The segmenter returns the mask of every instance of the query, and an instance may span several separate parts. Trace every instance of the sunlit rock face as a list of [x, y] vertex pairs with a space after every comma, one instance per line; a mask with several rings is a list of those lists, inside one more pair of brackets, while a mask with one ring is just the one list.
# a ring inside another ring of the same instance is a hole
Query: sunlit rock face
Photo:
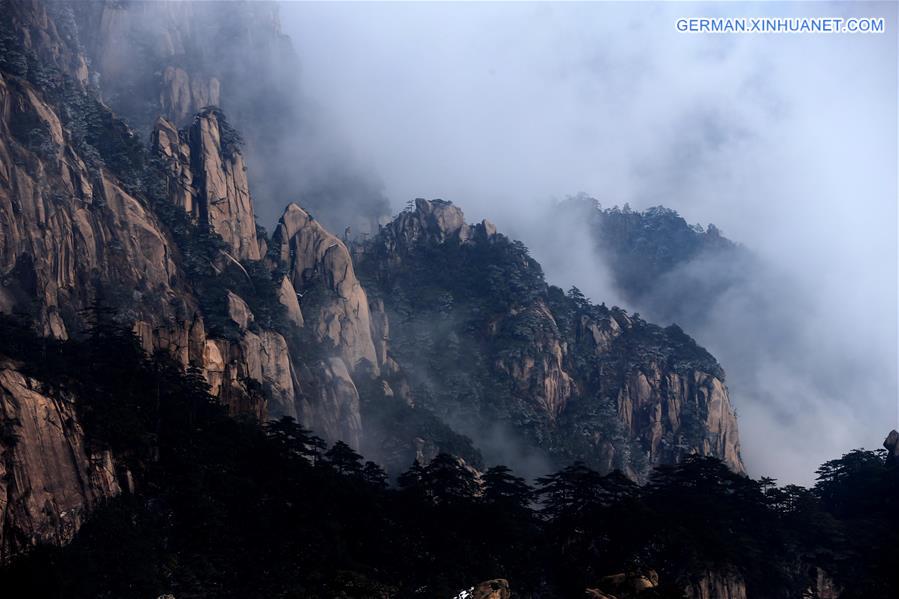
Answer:
[[246, 169], [235, 133], [215, 109], [207, 109], [197, 114], [191, 126], [179, 132], [170, 121], [160, 118], [153, 130], [153, 149], [164, 159], [172, 181], [169, 191], [171, 201], [185, 210], [194, 221], [208, 227], [223, 238], [234, 257], [240, 260], [259, 260], [261, 256], [256, 230], [256, 224], [246, 174]]
[[291, 204], [284, 213], [273, 235], [272, 244], [281, 261], [286, 267], [292, 287], [303, 296], [303, 312], [306, 325], [313, 328], [320, 340], [331, 342], [350, 370], [354, 370], [364, 362], [374, 374], [378, 373], [380, 365], [372, 338], [372, 325], [366, 293], [356, 277], [351, 256], [344, 242], [326, 230], [305, 211], [296, 204]]
[[54, 107], [42, 99], [40, 92], [24, 81], [1, 77], [0, 82], [0, 234], [0, 271], [8, 281], [0, 295], [0, 309], [9, 312], [26, 302], [32, 303], [41, 330], [62, 339], [82, 326], [80, 313], [92, 303], [98, 281], [104, 282], [107, 295], [127, 295], [131, 301], [130, 312], [133, 317], [153, 314], [163, 318], [178, 318], [171, 301], [183, 276], [173, 257], [174, 250], [155, 215], [107, 169], [89, 167], [62, 126]]

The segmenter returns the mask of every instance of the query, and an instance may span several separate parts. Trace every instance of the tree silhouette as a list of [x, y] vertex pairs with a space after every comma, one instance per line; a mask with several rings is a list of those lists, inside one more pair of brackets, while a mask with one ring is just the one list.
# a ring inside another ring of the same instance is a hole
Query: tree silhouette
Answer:
[[424, 475], [424, 469], [417, 458], [409, 469], [399, 475], [397, 481], [400, 488], [411, 492], [422, 492], [422, 482]]
[[426, 494], [437, 502], [448, 502], [472, 499], [479, 491], [479, 485], [474, 473], [461, 459], [446, 453], [439, 453], [428, 465], [423, 472], [422, 483]]
[[387, 474], [383, 468], [374, 462], [370, 461], [366, 461], [361, 474], [364, 481], [376, 489], [385, 489], [387, 486]]
[[279, 419], [270, 421], [265, 425], [266, 433], [285, 455], [295, 459], [300, 459], [307, 463], [314, 465], [319, 459], [323, 450], [326, 446], [323, 440], [301, 426], [291, 416], [283, 416]]
[[484, 486], [483, 498], [486, 503], [498, 506], [508, 510], [525, 511], [529, 506], [533, 491], [523, 478], [514, 475], [508, 467], [501, 465], [489, 468], [483, 476]]
[[552, 520], [562, 518], [579, 516], [587, 510], [600, 504], [600, 499], [603, 494], [600, 475], [582, 462], [575, 463], [554, 474], [538, 478], [536, 494], [540, 499], [542, 507], [541, 512], [545, 517]]
[[334, 469], [339, 474], [344, 475], [361, 477], [363, 471], [362, 456], [355, 451], [347, 444], [342, 441], [337, 441], [324, 455], [324, 462]]

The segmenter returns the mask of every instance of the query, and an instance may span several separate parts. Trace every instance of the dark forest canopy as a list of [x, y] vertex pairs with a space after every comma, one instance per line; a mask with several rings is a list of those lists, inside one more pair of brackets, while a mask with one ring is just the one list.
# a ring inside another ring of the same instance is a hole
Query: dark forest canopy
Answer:
[[576, 597], [589, 587], [608, 588], [610, 574], [655, 571], [660, 584], [640, 597], [680, 597], [698, 574], [709, 571], [728, 572], [743, 579], [752, 597], [800, 597], [821, 568], [845, 591], [840, 597], [896, 597], [899, 530], [894, 502], [899, 493], [899, 474], [884, 452], [856, 450], [822, 465], [815, 488], [777, 487], [771, 479], [754, 480], [732, 472], [714, 458], [694, 457], [655, 469], [648, 484], [639, 487], [616, 471], [604, 477], [579, 462], [529, 484], [501, 465], [479, 473], [454, 456], [442, 454], [427, 464], [415, 463], [390, 487], [383, 470], [342, 442], [330, 447], [288, 417], [265, 424], [230, 418], [196, 373], [185, 373], [165, 355], [145, 356], [131, 333], [99, 318], [83, 341], [56, 341], [39, 337], [10, 318], [0, 325], [0, 352], [51, 388], [73, 393], [91, 447], [114, 449], [134, 476], [134, 491], [112, 500], [91, 515], [70, 546], [36, 546], [4, 567], [0, 577], [3, 590], [20, 597], [154, 597], [168, 592], [177, 597], [451, 597], [480, 580], [507, 578], [518, 597]]

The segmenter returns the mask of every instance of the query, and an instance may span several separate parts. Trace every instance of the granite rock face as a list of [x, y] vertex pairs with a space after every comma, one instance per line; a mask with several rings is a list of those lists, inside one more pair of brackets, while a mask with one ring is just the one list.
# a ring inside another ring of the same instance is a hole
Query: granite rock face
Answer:
[[301, 305], [306, 326], [311, 327], [320, 341], [332, 343], [350, 371], [365, 364], [374, 374], [378, 374], [380, 365], [372, 338], [372, 325], [367, 295], [355, 275], [352, 258], [344, 242], [326, 230], [305, 211], [296, 204], [289, 204], [272, 236], [273, 249], [286, 268], [292, 288], [303, 297]]
[[47, 390], [41, 382], [27, 377], [18, 371], [15, 364], [5, 361], [0, 363], [0, 426], [4, 432], [0, 454], [0, 562], [36, 543], [62, 544], [70, 540], [93, 507], [121, 492], [113, 456], [107, 451], [92, 450], [86, 443], [76, 416], [72, 397], [65, 397]]
[[153, 148], [164, 160], [170, 176], [169, 194], [172, 202], [185, 210], [195, 222], [208, 227], [223, 238], [233, 256], [239, 260], [259, 260], [261, 256], [256, 230], [256, 225], [243, 158], [236, 139], [228, 139], [235, 134], [216, 109], [207, 109], [197, 114], [190, 128], [179, 131], [166, 119], [160, 118], [153, 132]]
[[[98, 279], [107, 282], [106, 293], [132, 296], [130, 312], [135, 319], [149, 313], [163, 319], [176, 316], [171, 303], [184, 276], [174, 260], [175, 251], [154, 214], [107, 170], [90, 168], [74, 147], [53, 107], [41, 99], [38, 91], [24, 81], [3, 76], [0, 80], [0, 271], [7, 281], [0, 293], [0, 310], [7, 312], [31, 302], [41, 330], [62, 339], [81, 327], [79, 312], [91, 304]], [[42, 140], [36, 145], [34, 130]]]
[[[282, 277], [272, 292], [273, 302], [284, 310], [285, 324], [276, 328], [259, 320], [250, 300], [236, 289], [223, 289], [221, 314], [203, 305], [185, 262], [190, 248], [181, 248], [151, 203], [103, 162], [82, 155], [83, 147], [59, 117], [59, 108], [25, 80], [0, 73], [0, 313], [28, 312], [41, 333], [62, 339], [81, 335], [89, 325], [88, 314], [99, 299], [114, 310], [121, 325], [132, 328], [147, 353], [165, 349], [185, 367], [196, 366], [210, 384], [210, 390], [235, 414], [249, 414], [260, 420], [282, 416], [295, 417], [330, 440], [341, 438], [358, 446], [361, 429], [358, 394], [346, 362], [354, 366], [364, 358], [377, 368], [365, 294], [353, 277], [348, 254], [326, 249], [333, 236], [321, 229], [316, 234], [322, 254], [302, 257], [316, 263], [331, 291], [345, 295], [324, 310], [312, 312], [312, 321], [323, 337], [336, 341], [340, 354], [311, 357], [309, 351], [298, 351], [297, 339], [305, 321], [291, 277]], [[247, 275], [249, 267], [270, 268], [263, 263], [240, 153], [223, 149], [221, 124], [215, 111], [200, 113], [192, 129], [180, 132], [161, 120], [154, 150], [163, 160], [168, 200], [198, 225], [205, 224], [222, 238], [224, 249], [210, 268], [221, 270], [231, 265]], [[71, 423], [64, 438], [51, 440], [59, 448], [72, 446], [77, 454], [72, 465], [62, 459], [56, 466], [20, 461], [31, 454], [8, 454], [7, 471], [25, 478], [4, 490], [12, 529], [32, 539], [64, 542], [82, 522], [72, 510], [89, 510], [100, 498], [118, 492], [113, 479], [90, 487], [85, 473], [99, 459], [108, 470], [111, 456], [85, 457], [80, 429]], [[27, 479], [40, 469], [52, 474], [38, 508], [29, 503], [35, 495]], [[50, 443], [39, 429], [25, 427], [21, 434], [20, 453], [35, 444]], [[24, 400], [50, 402], [28, 393], [7, 401], [7, 410], [31, 409]], [[215, 332], [208, 319], [230, 322], [230, 335]], [[71, 421], [71, 414], [59, 413], [57, 421]], [[46, 459], [64, 455], [61, 448]], [[57, 512], [70, 514], [62, 522]], [[127, 138], [127, 127], [118, 131]]]

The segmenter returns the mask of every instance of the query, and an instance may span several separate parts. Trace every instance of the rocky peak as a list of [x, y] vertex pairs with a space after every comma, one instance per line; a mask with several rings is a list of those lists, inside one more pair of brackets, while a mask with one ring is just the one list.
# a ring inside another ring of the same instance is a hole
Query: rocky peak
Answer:
[[449, 202], [437, 199], [430, 201], [420, 198], [414, 201], [415, 207], [414, 211], [404, 213], [395, 221], [399, 231], [403, 232], [405, 237], [411, 241], [424, 237], [439, 242], [455, 237], [463, 241], [468, 237], [469, 227], [465, 222], [462, 210]]
[[343, 242], [328, 231], [309, 214], [293, 202], [287, 207], [278, 224], [272, 238], [273, 249], [286, 269], [292, 286], [301, 297], [300, 303], [306, 324], [311, 326], [320, 340], [330, 340], [351, 371], [356, 369], [364, 360], [376, 374], [380, 367], [371, 334], [371, 319], [367, 296], [355, 274], [350, 252]]
[[207, 108], [197, 114], [189, 128], [180, 131], [168, 120], [159, 118], [152, 134], [152, 146], [165, 163], [170, 177], [169, 199], [188, 213], [195, 222], [209, 227], [221, 236], [237, 259], [259, 260], [261, 256], [256, 230], [255, 218], [246, 175], [246, 167], [240, 151], [241, 139], [217, 108]]
[[381, 237], [388, 241], [391, 249], [403, 252], [418, 244], [428, 243], [441, 244], [451, 240], [465, 242], [475, 237], [490, 238], [496, 235], [496, 226], [486, 220], [475, 226], [465, 223], [463, 211], [450, 202], [438, 199], [429, 200], [418, 198], [409, 208], [401, 213], [381, 231]]
[[576, 291], [566, 293], [545, 283], [540, 268], [523, 245], [497, 233], [491, 224], [467, 225], [460, 210], [447, 202], [418, 200], [358, 251], [358, 269], [369, 292], [380, 299], [389, 319], [391, 352], [407, 376], [416, 404], [457, 419], [461, 430], [479, 442], [482, 430], [505, 426], [512, 440], [545, 451], [560, 464], [580, 458], [603, 472], [618, 468], [638, 479], [651, 465], [675, 462], [690, 452], [719, 457], [738, 473], [743, 470], [736, 422], [720, 364], [677, 327], [661, 328], [617, 308], [592, 305]]
[[899, 431], [894, 429], [887, 436], [883, 443], [884, 448], [887, 450], [887, 459], [888, 463], [896, 464], [899, 463]]

